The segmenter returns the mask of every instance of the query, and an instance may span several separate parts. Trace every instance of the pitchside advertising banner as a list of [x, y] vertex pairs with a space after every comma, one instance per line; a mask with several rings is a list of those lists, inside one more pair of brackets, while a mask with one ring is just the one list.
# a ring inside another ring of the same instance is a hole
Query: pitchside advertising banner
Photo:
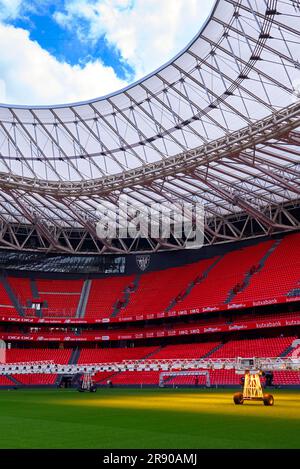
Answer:
[[300, 313], [293, 313], [293, 319], [264, 320], [252, 321], [238, 324], [238, 323], [229, 325], [225, 324], [219, 325], [202, 326], [197, 327], [196, 325], [177, 327], [173, 329], [165, 330], [156, 330], [144, 332], [115, 332], [110, 331], [106, 334], [94, 333], [82, 333], [80, 336], [71, 334], [42, 333], [20, 334], [4, 333], [0, 334], [0, 339], [7, 341], [17, 340], [24, 341], [38, 341], [77, 342], [120, 340], [125, 340], [168, 337], [177, 336], [215, 333], [233, 331], [283, 327], [290, 326], [300, 326]]

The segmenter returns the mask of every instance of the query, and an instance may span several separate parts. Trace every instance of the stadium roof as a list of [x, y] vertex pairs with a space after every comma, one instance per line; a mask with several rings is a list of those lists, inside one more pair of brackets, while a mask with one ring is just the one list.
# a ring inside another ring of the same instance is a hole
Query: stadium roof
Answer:
[[96, 232], [98, 201], [116, 202], [120, 194], [127, 194], [131, 202], [139, 203], [167, 202], [174, 205], [187, 201], [202, 201], [206, 216], [205, 236], [208, 243], [228, 241], [254, 235], [258, 225], [262, 235], [299, 228], [299, 222], [292, 212], [299, 206], [300, 106], [300, 39], [300, 1], [286, 0], [218, 0], [209, 18], [199, 33], [181, 53], [154, 73], [116, 93], [86, 102], [53, 106], [28, 106], [0, 105], [0, 247], [48, 250], [60, 252], [131, 252], [183, 247], [180, 243], [164, 239], [149, 239], [142, 246], [137, 239], [132, 242], [98, 240]]

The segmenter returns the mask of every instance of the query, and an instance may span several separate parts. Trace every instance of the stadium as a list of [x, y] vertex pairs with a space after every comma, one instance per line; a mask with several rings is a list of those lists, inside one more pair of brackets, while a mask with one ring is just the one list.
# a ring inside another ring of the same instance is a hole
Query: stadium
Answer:
[[[209, 17], [195, 38], [176, 57], [148, 76], [115, 93], [89, 101], [53, 106], [0, 105], [0, 338], [2, 342], [0, 370], [1, 448], [299, 448], [300, 388], [300, 70], [300, 2], [287, 0], [217, 0]], [[154, 211], [155, 230], [146, 230], [148, 209]], [[126, 200], [130, 210], [125, 220], [119, 200]], [[189, 206], [184, 215], [190, 230], [183, 230], [182, 208]], [[124, 236], [124, 219], [132, 230]], [[160, 220], [170, 221], [166, 231]], [[197, 226], [197, 208], [202, 222]]]

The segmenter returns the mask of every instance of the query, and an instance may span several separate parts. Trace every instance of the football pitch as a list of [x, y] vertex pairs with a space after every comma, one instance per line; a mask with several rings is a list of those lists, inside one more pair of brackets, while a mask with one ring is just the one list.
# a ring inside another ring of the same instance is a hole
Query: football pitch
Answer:
[[154, 449], [164, 449], [263, 448], [300, 448], [300, 391], [274, 390], [275, 406], [267, 407], [260, 402], [247, 402], [240, 406], [234, 406], [232, 398], [233, 391], [227, 390], [139, 389], [98, 389], [97, 393], [79, 393], [75, 390], [0, 390], [0, 448], [42, 448], [46, 449], [73, 448], [135, 449], [139, 448]]

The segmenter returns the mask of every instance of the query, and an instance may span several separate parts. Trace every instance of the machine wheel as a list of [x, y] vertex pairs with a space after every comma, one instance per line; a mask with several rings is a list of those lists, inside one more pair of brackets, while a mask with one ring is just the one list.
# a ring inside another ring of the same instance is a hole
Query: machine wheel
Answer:
[[264, 394], [263, 401], [264, 405], [267, 406], [273, 406], [274, 404], [274, 399], [273, 395], [269, 394]]
[[238, 392], [234, 394], [233, 398], [234, 402], [236, 405], [240, 405], [244, 403], [243, 393], [239, 392]]

